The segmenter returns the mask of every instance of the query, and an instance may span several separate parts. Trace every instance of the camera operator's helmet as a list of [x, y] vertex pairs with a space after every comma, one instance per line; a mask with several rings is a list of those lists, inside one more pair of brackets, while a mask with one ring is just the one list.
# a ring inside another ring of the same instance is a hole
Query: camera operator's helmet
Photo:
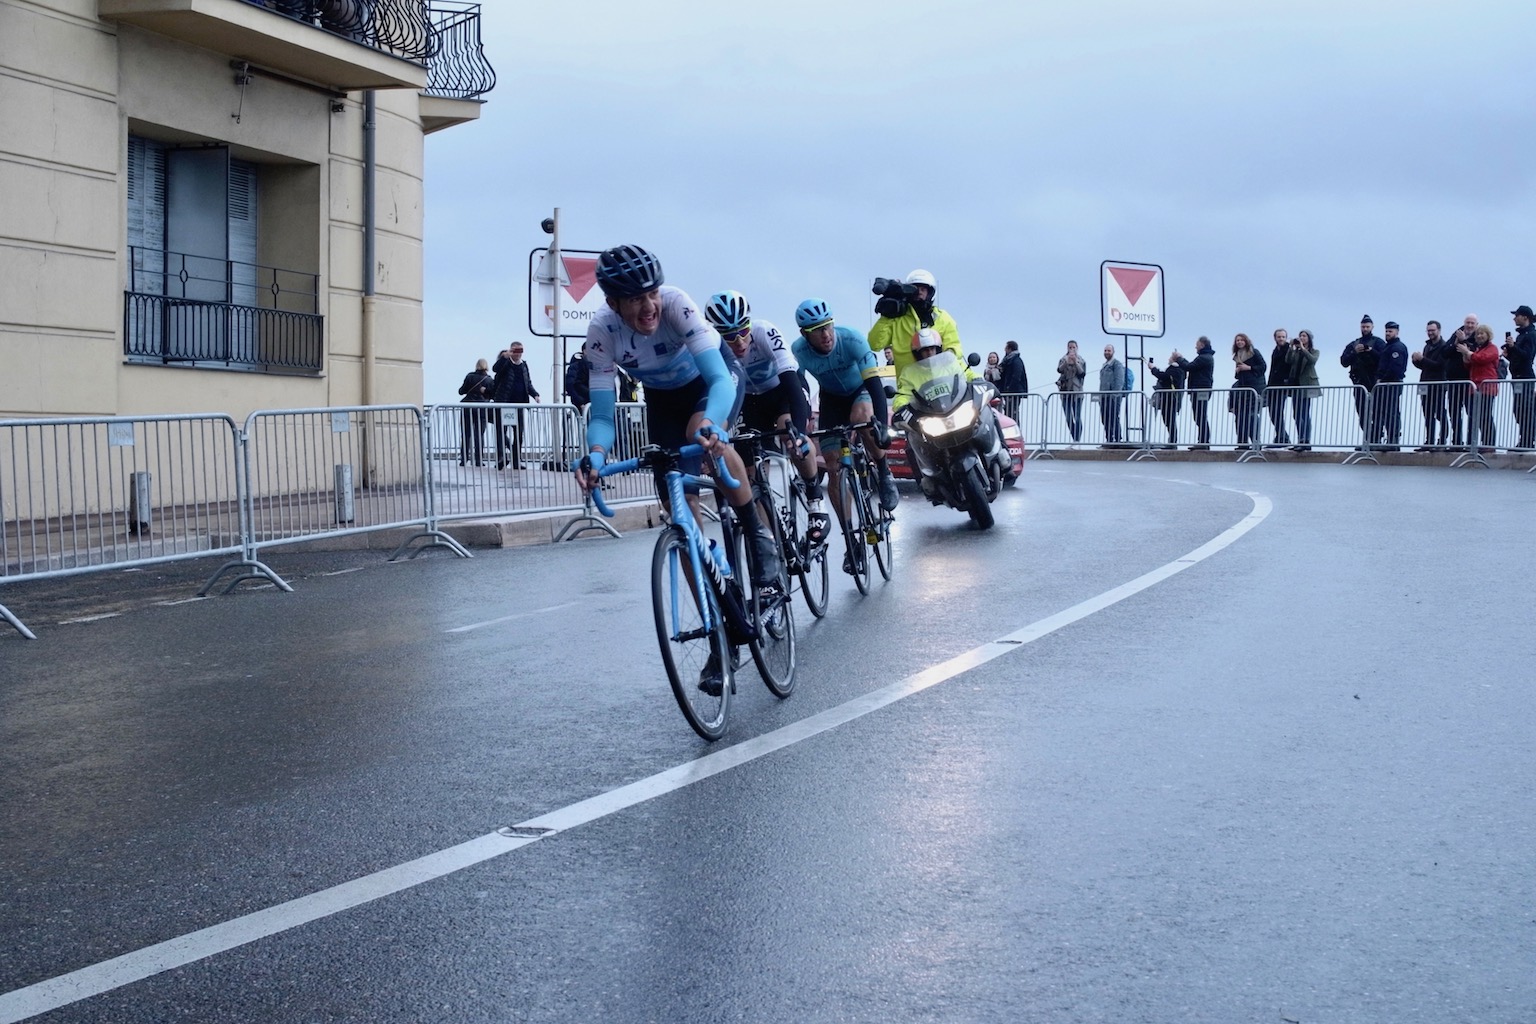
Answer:
[[660, 287], [664, 282], [664, 275], [658, 259], [639, 246], [621, 245], [604, 251], [599, 256], [595, 274], [597, 282], [605, 295], [614, 298], [629, 298], [641, 295]]
[[744, 294], [734, 290], [727, 290], [711, 296], [704, 310], [706, 320], [720, 332], [735, 332], [751, 327], [751, 313], [749, 304]]
[[911, 349], [915, 357], [919, 359], [924, 358], [923, 352], [928, 349], [939, 350], [943, 347], [942, 337], [935, 328], [922, 328], [913, 334], [911, 341]]
[[936, 292], [936, 281], [934, 277], [929, 271], [922, 269], [914, 269], [907, 276], [905, 280], [906, 285], [927, 285], [931, 299]]
[[802, 331], [809, 331], [830, 323], [834, 320], [832, 313], [825, 300], [810, 298], [800, 303], [795, 312], [796, 323]]

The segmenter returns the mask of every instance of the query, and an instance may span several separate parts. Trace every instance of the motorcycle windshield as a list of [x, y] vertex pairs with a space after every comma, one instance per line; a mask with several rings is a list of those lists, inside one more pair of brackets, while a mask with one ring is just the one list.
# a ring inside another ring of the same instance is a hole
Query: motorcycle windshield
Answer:
[[945, 350], [936, 355], [915, 362], [907, 369], [915, 404], [924, 410], [942, 415], [948, 413], [968, 398], [964, 364], [952, 353]]

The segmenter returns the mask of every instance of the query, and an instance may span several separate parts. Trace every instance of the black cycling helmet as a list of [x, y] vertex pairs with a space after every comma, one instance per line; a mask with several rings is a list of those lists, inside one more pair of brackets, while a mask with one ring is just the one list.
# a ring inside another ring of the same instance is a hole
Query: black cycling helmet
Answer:
[[620, 245], [601, 252], [596, 269], [596, 279], [604, 294], [613, 298], [628, 298], [642, 295], [659, 287], [665, 282], [662, 268], [657, 258], [639, 246]]

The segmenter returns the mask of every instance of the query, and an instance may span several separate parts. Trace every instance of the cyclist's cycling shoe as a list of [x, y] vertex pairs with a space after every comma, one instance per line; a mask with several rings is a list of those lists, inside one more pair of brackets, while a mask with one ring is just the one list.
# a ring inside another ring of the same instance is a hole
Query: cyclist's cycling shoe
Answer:
[[854, 575], [858, 572], [863, 572], [865, 559], [862, 557], [858, 557], [858, 569], [854, 569], [855, 561], [855, 555], [851, 552], [846, 552], [843, 564], [843, 571], [850, 575]]
[[822, 543], [825, 539], [830, 526], [829, 516], [823, 511], [812, 511], [807, 516], [806, 539], [811, 546]]
[[723, 675], [719, 657], [712, 651], [701, 673], [697, 687], [708, 696], [719, 697], [723, 691]]
[[783, 570], [781, 553], [773, 534], [759, 524], [757, 529], [750, 534], [749, 539], [753, 547], [757, 571], [753, 582], [759, 586], [776, 585]]
[[888, 466], [882, 462], [879, 480], [879, 489], [880, 503], [883, 510], [887, 512], [892, 512], [898, 507], [900, 499], [895, 480]]

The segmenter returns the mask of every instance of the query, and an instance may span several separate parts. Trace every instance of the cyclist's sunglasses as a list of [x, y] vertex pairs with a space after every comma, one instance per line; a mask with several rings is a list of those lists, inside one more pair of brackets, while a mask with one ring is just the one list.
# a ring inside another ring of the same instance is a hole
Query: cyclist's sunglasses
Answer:
[[752, 328], [749, 322], [748, 324], [739, 329], [732, 331], [722, 331], [721, 334], [722, 339], [727, 342], [734, 342], [743, 340], [750, 336]]

